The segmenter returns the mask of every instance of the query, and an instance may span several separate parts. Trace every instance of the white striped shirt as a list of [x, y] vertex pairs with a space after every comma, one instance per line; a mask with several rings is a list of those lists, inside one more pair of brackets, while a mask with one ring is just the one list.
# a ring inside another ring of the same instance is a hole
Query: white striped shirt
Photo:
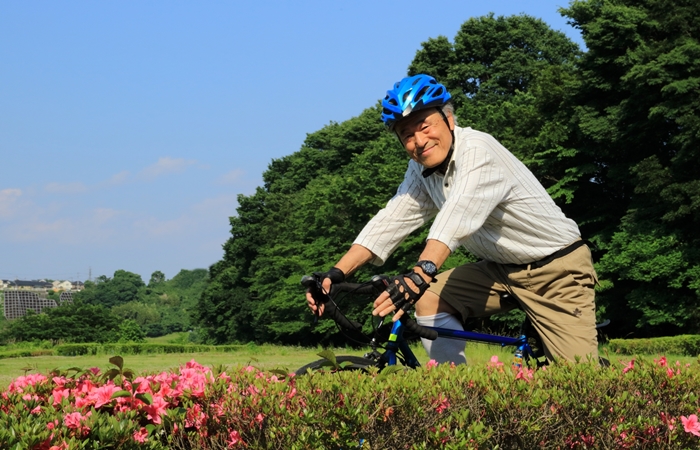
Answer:
[[376, 257], [370, 262], [381, 266], [408, 234], [435, 217], [427, 238], [442, 241], [452, 252], [460, 245], [479, 258], [505, 264], [525, 264], [539, 260], [568, 245], [581, 236], [575, 221], [568, 219], [527, 167], [490, 135], [468, 128], [456, 127], [454, 153], [445, 175], [435, 172], [426, 178], [422, 176], [423, 166], [411, 159], [404, 179], [395, 196], [366, 225], [354, 242], [370, 250]]

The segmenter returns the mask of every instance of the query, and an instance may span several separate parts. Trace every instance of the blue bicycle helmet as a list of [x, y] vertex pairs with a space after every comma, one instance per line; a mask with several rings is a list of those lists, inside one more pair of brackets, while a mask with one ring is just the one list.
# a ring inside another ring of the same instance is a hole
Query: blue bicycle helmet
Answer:
[[444, 86], [436, 81], [433, 77], [424, 74], [420, 74], [412, 77], [407, 77], [395, 84], [392, 90], [387, 91], [387, 95], [382, 102], [382, 120], [389, 129], [393, 129], [396, 122], [414, 111], [422, 109], [441, 106], [448, 102], [451, 98], [450, 94]]

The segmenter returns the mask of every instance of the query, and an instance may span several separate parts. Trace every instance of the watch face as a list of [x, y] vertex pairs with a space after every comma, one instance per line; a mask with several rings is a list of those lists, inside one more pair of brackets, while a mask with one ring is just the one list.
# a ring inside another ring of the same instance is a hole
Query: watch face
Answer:
[[437, 268], [435, 264], [429, 261], [421, 261], [420, 266], [424, 272], [428, 275], [429, 275], [433, 276], [437, 274]]

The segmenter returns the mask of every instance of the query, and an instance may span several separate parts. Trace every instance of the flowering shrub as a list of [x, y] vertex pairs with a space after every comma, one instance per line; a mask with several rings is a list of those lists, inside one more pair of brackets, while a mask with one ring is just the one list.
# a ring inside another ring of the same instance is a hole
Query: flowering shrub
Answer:
[[602, 448], [699, 448], [700, 442], [699, 365], [670, 364], [664, 357], [652, 361], [640, 360], [605, 369], [589, 364], [560, 364], [536, 371], [525, 369], [515, 370], [493, 358], [483, 367], [439, 365], [433, 361], [420, 370], [395, 369], [382, 372], [344, 371], [295, 377], [285, 373], [263, 372], [249, 366], [227, 372], [220, 368], [209, 368], [192, 361], [174, 371], [138, 376], [124, 367], [121, 356], [109, 359], [115, 367], [104, 372], [98, 369], [58, 371], [46, 375], [34, 374], [18, 377], [0, 395], [0, 448], [44, 450], [115, 448], [123, 449], [326, 448], [550, 448], [573, 449]]

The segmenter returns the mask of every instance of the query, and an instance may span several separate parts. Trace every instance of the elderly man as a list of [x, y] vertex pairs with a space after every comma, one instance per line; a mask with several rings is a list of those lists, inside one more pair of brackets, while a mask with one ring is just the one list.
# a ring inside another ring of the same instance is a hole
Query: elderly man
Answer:
[[[368, 262], [381, 265], [409, 233], [434, 218], [425, 246], [413, 270], [392, 278], [392, 286], [375, 300], [373, 315], [385, 316], [394, 312], [393, 321], [414, 305], [417, 322], [422, 325], [460, 330], [467, 317], [482, 317], [509, 310], [517, 305], [502, 300], [506, 294], [515, 299], [541, 337], [547, 359], [598, 358], [595, 319], [594, 286], [597, 280], [589, 248], [582, 242], [577, 224], [565, 216], [531, 172], [512, 154], [490, 135], [470, 128], [458, 128], [448, 90], [429, 75], [416, 75], [397, 82], [382, 102], [382, 121], [396, 135], [411, 159], [403, 180], [392, 200], [368, 222], [346, 254], [325, 274], [323, 283], [326, 290]], [[430, 358], [440, 362], [466, 363], [464, 341], [441, 338], [434, 341], [422, 340]], [[438, 274], [439, 269], [453, 250], [461, 245], [479, 258], [478, 262], [464, 265]], [[308, 293], [307, 303], [314, 312], [318, 308]]]

